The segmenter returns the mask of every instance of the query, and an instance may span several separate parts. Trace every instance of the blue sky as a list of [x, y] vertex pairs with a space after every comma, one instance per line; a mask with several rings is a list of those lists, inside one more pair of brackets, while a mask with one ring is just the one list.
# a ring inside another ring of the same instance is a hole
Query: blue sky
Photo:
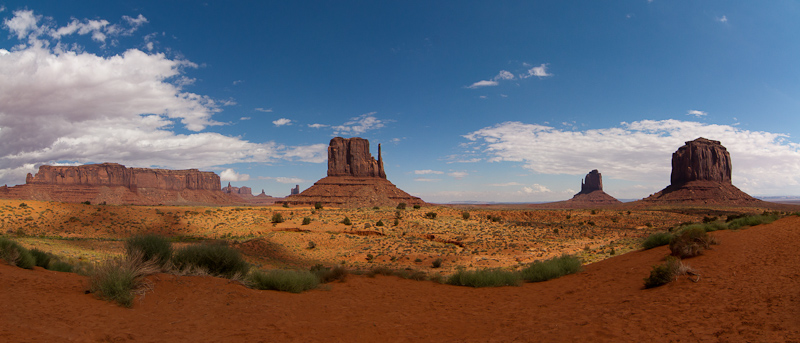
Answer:
[[539, 202], [568, 199], [579, 190], [581, 178], [593, 168], [603, 173], [606, 193], [625, 199], [643, 198], [669, 184], [671, 154], [686, 141], [702, 136], [720, 141], [732, 153], [734, 185], [757, 196], [800, 195], [800, 4], [793, 1], [543, 1], [441, 2], [437, 1], [147, 2], [136, 3], [43, 1], [33, 2], [0, 2], [0, 184], [19, 185], [42, 164], [122, 163], [129, 166], [211, 170], [221, 174], [223, 181], [284, 197], [296, 183], [304, 190], [326, 174], [326, 143], [335, 136], [368, 138], [374, 154], [382, 143], [388, 178], [401, 188], [430, 202], [473, 201]]

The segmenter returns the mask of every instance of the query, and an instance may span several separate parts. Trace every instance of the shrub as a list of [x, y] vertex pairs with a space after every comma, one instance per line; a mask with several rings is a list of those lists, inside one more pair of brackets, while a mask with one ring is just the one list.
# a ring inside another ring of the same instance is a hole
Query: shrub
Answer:
[[469, 271], [463, 270], [458, 271], [447, 278], [446, 283], [452, 285], [475, 287], [488, 287], [511, 286], [519, 286], [521, 281], [518, 274], [510, 271], [499, 269], [484, 269], [480, 270], [473, 270]]
[[316, 243], [312, 241], [309, 241], [307, 245], [307, 248], [310, 249], [314, 249], [316, 247]]
[[319, 283], [318, 277], [310, 271], [300, 270], [272, 270], [265, 272], [258, 270], [251, 272], [247, 279], [247, 284], [252, 288], [262, 290], [273, 290], [297, 293], [316, 288]]
[[395, 219], [393, 223], [394, 226], [398, 226], [399, 224], [399, 220], [397, 219]]
[[325, 267], [319, 264], [312, 267], [310, 271], [315, 274], [321, 283], [327, 283], [339, 280], [343, 282], [348, 274], [347, 270], [340, 266], [332, 267], [334, 268]]
[[396, 209], [401, 210], [405, 210], [407, 205], [406, 203], [402, 202], [397, 205]]
[[185, 247], [175, 252], [173, 259], [173, 263], [178, 270], [190, 272], [194, 270], [204, 270], [210, 274], [231, 278], [237, 275], [246, 275], [249, 269], [249, 265], [245, 262], [238, 250], [232, 248], [222, 244], [199, 244]]
[[470, 217], [470, 213], [465, 211], [463, 212], [462, 213], [462, 219], [464, 220], [468, 220]]
[[420, 205], [416, 204], [412, 206], [414, 207], [412, 208], [416, 209], [420, 209], [421, 207]]
[[287, 208], [289, 208], [289, 206], [288, 202], [284, 202], [282, 205], [282, 207]]
[[314, 207], [315, 210], [319, 210], [323, 209], [323, 206], [321, 202], [315, 202]]
[[732, 230], [734, 230], [749, 226], [754, 226], [762, 224], [770, 223], [778, 219], [780, 216], [773, 214], [763, 214], [761, 215], [747, 216], [733, 219], [729, 221], [727, 227]]
[[89, 284], [90, 292], [94, 293], [99, 297], [106, 300], [114, 301], [123, 306], [127, 307], [131, 307], [135, 296], [134, 292], [146, 285], [144, 278], [147, 275], [157, 272], [159, 269], [153, 261], [144, 259], [140, 251], [135, 251], [133, 255], [129, 255], [121, 258], [117, 258], [107, 261], [96, 268], [89, 276]]
[[153, 234], [148, 234], [144, 235], [137, 235], [130, 238], [125, 242], [126, 255], [134, 255], [135, 251], [141, 252], [141, 258], [145, 261], [152, 260], [159, 266], [163, 268], [168, 264], [172, 256], [173, 250], [170, 242], [164, 237]]
[[24, 248], [16, 242], [0, 236], [0, 259], [4, 260], [11, 265], [27, 269], [32, 269], [36, 264], [36, 260], [29, 250]]
[[440, 268], [442, 264], [443, 260], [440, 258], [438, 258], [432, 262], [432, 268]]
[[645, 239], [642, 243], [642, 247], [646, 250], [665, 245], [669, 244], [672, 239], [673, 235], [667, 232], [661, 232], [652, 234]]
[[73, 272], [74, 268], [71, 264], [63, 261], [57, 260], [56, 261], [52, 261], [48, 267], [49, 270], [63, 272]]
[[564, 255], [562, 256], [543, 261], [536, 261], [520, 271], [522, 279], [531, 282], [539, 282], [548, 280], [575, 273], [581, 270], [581, 260], [574, 256]]
[[699, 227], [692, 227], [683, 230], [676, 234], [669, 244], [672, 255], [681, 258], [696, 256], [716, 242], [706, 231]]
[[379, 220], [375, 225], [376, 226], [385, 226], [385, 224], [381, 221], [383, 220]]
[[81, 204], [87, 205], [91, 205], [91, 202], [87, 200], [88, 201], [81, 202]]
[[304, 217], [302, 223], [302, 225], [309, 225], [311, 222], [311, 218], [307, 217]]
[[30, 254], [34, 257], [35, 263], [35, 265], [44, 268], [48, 268], [49, 265], [51, 261], [51, 255], [45, 252], [35, 248], [29, 250]]
[[651, 288], [663, 285], [675, 280], [677, 276], [684, 275], [688, 273], [693, 273], [690, 267], [685, 265], [677, 258], [673, 256], [668, 256], [666, 259], [664, 264], [653, 266], [651, 271], [649, 277], [644, 279], [645, 283], [645, 288]]
[[276, 212], [274, 213], [273, 213], [271, 221], [273, 223], [280, 223], [284, 222], [284, 220], [281, 213]]
[[426, 218], [431, 219], [435, 219], [437, 217], [437, 213], [433, 212], [427, 212], [425, 215]]
[[352, 224], [349, 218], [347, 217], [345, 217], [341, 222], [342, 224], [347, 225], [352, 225]]

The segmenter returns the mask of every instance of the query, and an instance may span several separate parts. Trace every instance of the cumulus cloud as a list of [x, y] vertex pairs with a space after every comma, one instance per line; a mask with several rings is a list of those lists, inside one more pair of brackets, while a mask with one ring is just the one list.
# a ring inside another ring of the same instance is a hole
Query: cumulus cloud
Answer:
[[385, 126], [384, 121], [381, 120], [374, 116], [378, 112], [370, 112], [359, 116], [351, 118], [351, 120], [341, 125], [333, 126], [334, 134], [339, 135], [362, 134], [367, 131], [381, 128]]
[[724, 14], [721, 18], [717, 18], [717, 22], [718, 21], [722, 23], [727, 23], [728, 21], [727, 17]]
[[523, 192], [527, 194], [546, 193], [551, 193], [552, 191], [546, 187], [542, 185], [538, 184], [534, 184], [530, 186], [531, 187], [526, 186], [522, 188], [522, 192]]
[[440, 179], [422, 178], [415, 178], [414, 181], [423, 182], [436, 182], [440, 181]]
[[286, 148], [283, 152], [282, 157], [288, 160], [294, 160], [313, 163], [322, 163], [327, 161], [327, 150], [328, 144], [313, 144], [315, 145], [302, 146], [298, 146]]
[[270, 108], [271, 109], [259, 108], [255, 108], [256, 111], [268, 113], [272, 112], [274, 111]]
[[489, 86], [496, 86], [500, 84], [496, 81], [490, 80], [483, 80], [474, 83], [466, 87], [472, 89]]
[[242, 174], [235, 172], [233, 169], [229, 168], [220, 173], [220, 180], [223, 181], [237, 182], [240, 181], [248, 181], [251, 177], [247, 174]]
[[271, 122], [277, 127], [278, 127], [286, 125], [290, 125], [292, 124], [292, 120], [285, 118], [281, 118]]
[[[505, 70], [501, 70], [498, 74], [490, 80], [484, 80], [476, 82], [471, 85], [466, 87], [471, 89], [489, 86], [496, 86], [499, 84], [498, 81], [503, 80], [514, 80], [514, 74]], [[486, 97], [481, 97], [484, 98]]]
[[244, 121], [249, 120], [252, 118], [250, 117], [241, 117], [240, 120]]
[[429, 170], [415, 170], [414, 173], [415, 175], [419, 175], [436, 174], [443, 174], [445, 173], [441, 171]]
[[519, 75], [519, 77], [523, 79], [535, 76], [540, 78], [552, 76], [552, 74], [547, 72], [547, 64], [541, 64], [540, 66], [531, 68], [527, 71], [527, 73]]
[[541, 174], [557, 174], [582, 175], [593, 169], [599, 169], [606, 178], [637, 181], [654, 188], [666, 186], [669, 182], [671, 154], [686, 142], [701, 137], [720, 141], [730, 152], [733, 164], [733, 182], [740, 188], [753, 194], [782, 193], [789, 192], [797, 194], [800, 190], [800, 144], [789, 141], [786, 134], [744, 130], [733, 126], [674, 120], [645, 120], [629, 123], [622, 122], [618, 127], [580, 131], [566, 131], [547, 126], [517, 122], [505, 122], [464, 135], [469, 141], [480, 142], [482, 151], [489, 156], [489, 161], [496, 162], [505, 161], [522, 163], [524, 167]]
[[688, 115], [689, 115], [697, 117], [702, 117], [707, 115], [707, 112], [696, 110], [690, 110], [685, 114]]
[[316, 123], [312, 124], [308, 124], [308, 127], [312, 128], [316, 128], [316, 129], [328, 127], [329, 125], [322, 124]]
[[452, 177], [456, 179], [461, 179], [464, 177], [470, 175], [466, 172], [460, 171], [455, 171], [447, 174], [447, 175]]

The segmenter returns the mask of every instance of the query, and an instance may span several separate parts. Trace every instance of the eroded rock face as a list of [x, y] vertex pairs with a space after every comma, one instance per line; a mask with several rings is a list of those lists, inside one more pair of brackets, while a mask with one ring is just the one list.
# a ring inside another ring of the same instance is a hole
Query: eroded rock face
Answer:
[[581, 190], [579, 194], [587, 194], [597, 190], [603, 191], [602, 179], [602, 175], [595, 169], [588, 173], [585, 178], [581, 185]]
[[129, 188], [134, 191], [139, 188], [148, 188], [168, 190], [207, 190], [216, 191], [220, 190], [220, 179], [218, 175], [212, 172], [202, 172], [196, 169], [180, 170], [153, 169], [145, 168], [128, 168], [122, 165], [114, 163], [99, 164], [76, 166], [52, 166], [42, 165], [36, 175], [27, 174], [26, 184], [43, 185], [66, 185], [103, 186], [112, 187], [121, 186]]
[[369, 151], [369, 141], [363, 138], [355, 137], [346, 139], [341, 137], [336, 137], [330, 140], [328, 151], [328, 176], [378, 177], [385, 179], [386, 175], [383, 168], [383, 163], [380, 150], [380, 144], [378, 147], [378, 160], [376, 161]]
[[731, 184], [731, 177], [732, 167], [730, 155], [724, 146], [718, 141], [711, 140], [700, 137], [692, 141], [688, 141], [673, 154], [672, 161], [671, 186], [680, 186], [692, 181], [710, 181]]

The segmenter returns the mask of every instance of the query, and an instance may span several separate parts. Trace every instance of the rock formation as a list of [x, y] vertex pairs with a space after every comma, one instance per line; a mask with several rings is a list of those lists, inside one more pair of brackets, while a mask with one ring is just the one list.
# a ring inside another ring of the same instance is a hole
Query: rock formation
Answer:
[[585, 205], [596, 205], [619, 204], [621, 202], [603, 191], [602, 174], [595, 169], [588, 173], [585, 178], [581, 183], [581, 191], [573, 196], [574, 197], [566, 202], [568, 205], [578, 207]]
[[244, 186], [240, 187], [232, 187], [230, 181], [227, 186], [223, 188], [222, 189], [223, 193], [240, 196], [244, 197], [251, 196], [252, 196], [252, 189], [249, 187]]
[[26, 184], [13, 187], [0, 189], [0, 197], [7, 198], [68, 202], [83, 202], [88, 201], [92, 203], [152, 205], [161, 204], [231, 204], [235, 203], [220, 191], [220, 177], [212, 172], [202, 172], [196, 169], [178, 170], [139, 168], [130, 168], [114, 163], [104, 163], [78, 166], [53, 166], [43, 165], [35, 175], [27, 174]]
[[688, 141], [673, 154], [672, 162], [671, 185], [641, 201], [645, 203], [692, 203], [715, 204], [729, 204], [736, 205], [757, 203], [761, 201], [750, 196], [731, 184], [732, 165], [730, 156], [726, 148], [718, 141], [711, 140], [700, 137], [692, 141]]
[[271, 196], [265, 194], [264, 189], [258, 196], [254, 196], [250, 187], [243, 186], [241, 187], [233, 187], [229, 181], [228, 186], [222, 188], [222, 192], [229, 195], [233, 197], [238, 201], [242, 201], [250, 205], [268, 205], [273, 203], [280, 198], [275, 198]]
[[300, 194], [299, 187], [299, 185], [296, 185], [295, 187], [290, 190], [290, 195], [295, 195]]
[[328, 176], [318, 181], [311, 187], [296, 195], [291, 195], [282, 201], [291, 205], [312, 205], [318, 202], [328, 206], [351, 207], [378, 206], [395, 206], [402, 201], [408, 204], [424, 204], [420, 198], [414, 197], [403, 191], [387, 180], [383, 165], [380, 145], [378, 145], [378, 156], [377, 160], [369, 153], [369, 140], [356, 137], [348, 139], [337, 137], [331, 140], [328, 149]]

